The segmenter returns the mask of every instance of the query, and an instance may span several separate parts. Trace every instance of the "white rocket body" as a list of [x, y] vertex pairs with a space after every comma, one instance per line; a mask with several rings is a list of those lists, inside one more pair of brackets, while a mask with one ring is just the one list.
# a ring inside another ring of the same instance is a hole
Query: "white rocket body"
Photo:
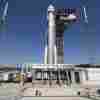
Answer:
[[[49, 47], [45, 46], [45, 50], [44, 59], [44, 64], [48, 64], [48, 48]], [[57, 64], [57, 49], [55, 44], [54, 49], [54, 64]]]
[[55, 14], [55, 9], [51, 4], [48, 8], [48, 64], [55, 64], [55, 42], [56, 38], [55, 40], [56, 36], [56, 29], [55, 20], [55, 16], [54, 12]]

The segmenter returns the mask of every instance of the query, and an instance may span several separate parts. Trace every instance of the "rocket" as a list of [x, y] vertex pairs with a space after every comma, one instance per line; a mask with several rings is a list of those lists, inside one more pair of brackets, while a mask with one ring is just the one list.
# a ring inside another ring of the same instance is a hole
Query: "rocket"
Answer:
[[48, 44], [45, 48], [45, 58], [44, 56], [45, 60], [44, 58], [45, 64], [55, 64], [56, 62], [55, 58], [56, 59], [57, 58], [56, 55], [57, 51], [56, 53], [57, 49], [56, 51], [56, 43], [55, 45], [56, 37], [56, 30], [55, 17], [55, 7], [54, 9], [53, 5], [49, 5], [47, 13], [48, 13], [47, 17], [48, 21], [48, 41], [47, 39], [48, 43]]
[[48, 64], [54, 64], [54, 52], [55, 40], [56, 32], [55, 27], [56, 29], [55, 20], [55, 7], [54, 9], [53, 5], [49, 5], [48, 10]]

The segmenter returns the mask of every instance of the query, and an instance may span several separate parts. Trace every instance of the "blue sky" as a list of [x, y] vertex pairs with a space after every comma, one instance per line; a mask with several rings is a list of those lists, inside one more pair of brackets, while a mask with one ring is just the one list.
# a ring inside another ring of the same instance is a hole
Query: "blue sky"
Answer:
[[70, 25], [69, 29], [64, 32], [64, 62], [68, 64], [72, 64], [89, 63], [93, 61], [90, 61], [90, 57], [94, 57], [95, 59], [94, 63], [100, 63], [100, 44], [99, 46], [100, 40], [100, 23], [99, 19], [100, 17], [100, 13], [98, 13], [100, 9], [99, 5], [100, 1], [98, 0], [56, 0], [53, 2], [54, 0], [11, 0], [9, 1], [8, 18], [8, 27], [7, 31], [1, 32], [0, 35], [0, 63], [3, 64], [13, 64], [29, 62], [36, 63], [42, 63], [43, 61], [44, 48], [41, 45], [41, 36], [47, 29], [47, 8], [51, 2], [57, 9], [58, 8], [63, 8], [74, 7], [79, 8], [83, 6], [81, 5], [85, 5], [87, 10], [88, 17], [88, 21], [89, 21], [88, 25], [85, 24], [83, 19], [82, 17], [79, 23], [74, 23], [71, 27]]

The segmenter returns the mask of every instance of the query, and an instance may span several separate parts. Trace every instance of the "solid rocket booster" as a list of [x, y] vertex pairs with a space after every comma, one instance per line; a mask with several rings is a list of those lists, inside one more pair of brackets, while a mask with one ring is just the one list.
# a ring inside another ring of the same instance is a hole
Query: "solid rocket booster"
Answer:
[[55, 51], [54, 50], [55, 46], [55, 42], [56, 30], [54, 29], [56, 29], [55, 25], [56, 27], [55, 22], [55, 16], [54, 12], [55, 14], [55, 9], [51, 4], [48, 8], [48, 64], [54, 64], [55, 62]]
[[48, 50], [47, 46], [45, 46], [45, 50], [44, 59], [44, 64], [48, 64]]
[[54, 51], [55, 55], [54, 62], [55, 60], [54, 64], [57, 64], [57, 49], [55, 44]]

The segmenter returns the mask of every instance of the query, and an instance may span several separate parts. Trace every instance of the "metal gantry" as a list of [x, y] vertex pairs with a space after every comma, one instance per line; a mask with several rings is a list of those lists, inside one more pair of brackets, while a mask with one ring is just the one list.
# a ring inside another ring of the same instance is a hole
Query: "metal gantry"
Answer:
[[7, 23], [8, 11], [8, 0], [0, 0], [0, 31], [3, 31], [5, 28]]

